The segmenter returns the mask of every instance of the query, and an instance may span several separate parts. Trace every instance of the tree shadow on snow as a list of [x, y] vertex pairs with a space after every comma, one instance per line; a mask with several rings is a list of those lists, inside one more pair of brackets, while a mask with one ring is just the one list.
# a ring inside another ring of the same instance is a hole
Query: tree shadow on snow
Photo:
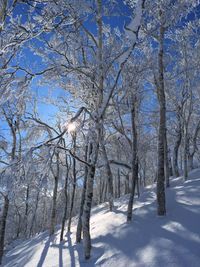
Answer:
[[25, 241], [21, 244], [17, 246], [7, 253], [5, 255], [3, 259], [3, 266], [6, 267], [12, 267], [16, 266], [17, 267], [21, 266], [25, 266], [26, 263], [31, 260], [35, 253], [35, 249], [34, 248], [48, 236], [48, 232], [47, 231], [41, 234], [40, 234], [32, 239]]
[[74, 251], [75, 249], [73, 245], [72, 246], [71, 233], [67, 233], [66, 236], [68, 241], [69, 255], [70, 253], [71, 263], [71, 267], [75, 267], [76, 263], [75, 265], [75, 253]]
[[37, 267], [42, 267], [48, 252], [50, 244], [53, 240], [53, 237], [49, 237], [46, 242], [40, 257], [40, 259], [37, 265]]
[[58, 244], [51, 244], [51, 247], [56, 248], [60, 249], [59, 250], [59, 265], [57, 266], [62, 267], [63, 267], [63, 250], [68, 249], [66, 248], [70, 248], [64, 244], [67, 243], [67, 240], [64, 240]]
[[[191, 266], [196, 267], [196, 263], [200, 261], [199, 249], [200, 241], [199, 228], [198, 224], [199, 218], [199, 214], [194, 212], [189, 207], [190, 204], [184, 203], [177, 203], [179, 208], [173, 209], [173, 202], [170, 201], [168, 206], [169, 214], [165, 217], [156, 217], [156, 202], [154, 202], [133, 211], [133, 221], [129, 224], [125, 223], [118, 228], [113, 228], [107, 235], [99, 236], [93, 240], [93, 244], [103, 243], [107, 245], [111, 250], [115, 249], [115, 253], [116, 254], [107, 259], [103, 258], [97, 262], [100, 267], [103, 263], [108, 262], [112, 257], [119, 258], [123, 256], [132, 262], [134, 266], [143, 266], [145, 260], [149, 257], [150, 263], [152, 259], [155, 264], [154, 266], [162, 266], [162, 262], [168, 262], [168, 266], [176, 265], [177, 266]], [[170, 189], [168, 192], [168, 199], [176, 200], [176, 191]], [[183, 192], [183, 194], [188, 195], [192, 198], [191, 192], [187, 192], [191, 189], [188, 187]]]

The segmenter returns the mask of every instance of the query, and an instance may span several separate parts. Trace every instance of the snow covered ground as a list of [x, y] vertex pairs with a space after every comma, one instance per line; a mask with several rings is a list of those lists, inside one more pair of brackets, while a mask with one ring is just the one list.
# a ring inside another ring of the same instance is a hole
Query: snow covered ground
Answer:
[[34, 238], [20, 244], [6, 254], [3, 266], [8, 267], [76, 267], [80, 266], [87, 267], [97, 266], [122, 267], [200, 267], [200, 169], [190, 172], [190, 177], [188, 181], [183, 183], [181, 178], [174, 179], [172, 183], [171, 188], [167, 190], [167, 216], [163, 218], [156, 216], [156, 211], [155, 192], [154, 187], [149, 188], [144, 191], [140, 199], [135, 202], [134, 209], [133, 222], [129, 224], [126, 223], [126, 218], [127, 198], [124, 197], [115, 202], [116, 211], [110, 213], [105, 203], [93, 209], [93, 214], [91, 220], [91, 229], [93, 249], [92, 250], [92, 258], [86, 262], [83, 256], [82, 245], [75, 244], [75, 227], [72, 228], [73, 234], [66, 234], [64, 243], [59, 243], [59, 230], [53, 238], [49, 239], [47, 232], [39, 235]]

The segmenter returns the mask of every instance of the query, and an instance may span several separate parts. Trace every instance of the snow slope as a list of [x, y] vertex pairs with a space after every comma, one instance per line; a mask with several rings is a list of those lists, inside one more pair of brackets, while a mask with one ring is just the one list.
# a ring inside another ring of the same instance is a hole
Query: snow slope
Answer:
[[7, 253], [5, 257], [3, 266], [8, 267], [76, 267], [80, 266], [87, 267], [97, 266], [122, 267], [200, 267], [200, 168], [190, 173], [190, 177], [188, 181], [183, 183], [182, 178], [177, 178], [172, 181], [171, 188], [167, 190], [167, 216], [163, 218], [156, 216], [155, 187], [147, 188], [143, 193], [140, 199], [135, 202], [134, 211], [133, 222], [129, 224], [126, 223], [126, 218], [127, 198], [124, 197], [115, 202], [116, 211], [110, 213], [105, 204], [99, 206], [93, 210], [93, 214], [91, 220], [91, 229], [93, 249], [92, 250], [92, 258], [86, 262], [83, 256], [82, 245], [75, 244], [75, 227], [72, 229], [73, 233], [65, 236], [65, 241], [59, 245], [59, 230], [53, 238], [49, 239], [47, 232], [39, 235], [32, 239], [22, 243]]

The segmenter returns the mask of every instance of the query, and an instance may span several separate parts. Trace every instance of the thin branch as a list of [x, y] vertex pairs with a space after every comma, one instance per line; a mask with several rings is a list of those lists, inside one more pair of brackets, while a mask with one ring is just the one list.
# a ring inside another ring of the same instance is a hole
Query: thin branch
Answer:
[[[81, 159], [72, 152], [71, 150], [61, 146], [56, 146], [56, 148], [61, 149], [68, 152], [73, 158], [86, 165], [89, 167], [91, 167], [91, 165], [87, 162]], [[53, 146], [53, 144], [48, 144], [49, 147], [50, 145]]]

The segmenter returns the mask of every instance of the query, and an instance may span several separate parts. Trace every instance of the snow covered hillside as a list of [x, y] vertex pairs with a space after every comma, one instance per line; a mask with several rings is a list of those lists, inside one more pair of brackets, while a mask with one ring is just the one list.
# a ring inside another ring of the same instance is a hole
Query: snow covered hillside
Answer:
[[48, 239], [48, 233], [43, 233], [30, 240], [24, 242], [17, 246], [6, 254], [3, 266], [8, 267], [64, 267], [85, 266], [89, 267], [93, 266], [126, 267], [161, 267], [200, 267], [200, 168], [190, 173], [189, 181], [183, 183], [181, 178], [174, 179], [170, 189], [167, 189], [167, 217], [161, 218], [156, 216], [155, 188], [150, 188], [146, 189], [139, 200], [135, 201], [134, 208], [133, 222], [129, 224], [126, 223], [126, 218], [127, 200], [125, 197], [115, 202], [116, 211], [110, 213], [105, 204], [93, 209], [93, 214], [91, 220], [91, 229], [93, 249], [92, 250], [92, 257], [87, 263], [84, 259], [82, 249], [82, 245], [75, 244], [75, 227], [72, 229], [73, 233], [65, 236], [65, 241], [59, 245], [59, 230], [52, 239]]

